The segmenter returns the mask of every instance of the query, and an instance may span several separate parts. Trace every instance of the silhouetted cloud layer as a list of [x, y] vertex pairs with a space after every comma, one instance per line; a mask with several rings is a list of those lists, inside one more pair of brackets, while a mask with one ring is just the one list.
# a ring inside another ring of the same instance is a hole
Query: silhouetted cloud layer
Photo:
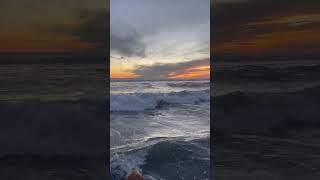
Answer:
[[203, 75], [202, 76], [202, 72], [208, 72], [210, 67], [210, 62], [209, 58], [205, 59], [202, 59], [183, 62], [173, 63], [165, 63], [167, 64], [157, 63], [152, 65], [146, 66], [148, 65], [142, 66], [137, 66], [134, 72], [137, 75], [141, 78], [154, 79], [165, 79], [177, 76], [178, 75], [189, 74], [191, 73], [195, 75], [198, 73], [200, 77], [204, 78], [209, 76]]
[[308, 0], [306, 1], [296, 0], [213, 0], [212, 7], [211, 29], [212, 45], [213, 54], [286, 54], [318, 53], [320, 49], [320, 40], [319, 36], [320, 28], [320, 1], [316, 0]]
[[88, 44], [91, 46], [86, 50], [89, 51], [101, 52], [106, 53], [108, 49], [108, 43], [109, 45], [108, 39], [109, 31], [108, 16], [107, 11], [87, 11], [83, 10], [83, 11], [78, 12], [75, 16], [78, 22], [74, 24], [58, 24], [53, 26], [48, 29], [44, 29], [43, 31], [47, 31], [49, 32], [63, 34], [71, 37], [75, 42]]

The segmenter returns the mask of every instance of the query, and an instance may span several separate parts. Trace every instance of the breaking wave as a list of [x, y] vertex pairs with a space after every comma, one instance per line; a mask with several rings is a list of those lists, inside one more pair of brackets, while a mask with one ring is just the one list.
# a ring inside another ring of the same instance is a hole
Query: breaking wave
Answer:
[[208, 102], [210, 99], [209, 93], [209, 89], [198, 91], [185, 91], [165, 93], [142, 93], [120, 94], [115, 94], [111, 95], [110, 104], [110, 111], [140, 111], [156, 109], [157, 108], [164, 104], [193, 104], [203, 102]]
[[208, 81], [206, 82], [179, 82], [181, 83], [177, 82], [173, 83], [169, 82], [166, 84], [171, 87], [187, 88], [191, 88], [208, 87], [210, 86], [210, 82]]

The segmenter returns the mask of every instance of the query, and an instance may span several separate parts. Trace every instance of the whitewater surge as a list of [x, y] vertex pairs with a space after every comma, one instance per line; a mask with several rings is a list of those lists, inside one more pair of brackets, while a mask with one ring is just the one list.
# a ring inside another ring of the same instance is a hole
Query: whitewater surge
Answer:
[[143, 170], [141, 168], [144, 163], [146, 154], [146, 153], [142, 151], [138, 152], [130, 154], [115, 154], [111, 157], [110, 162], [110, 167], [112, 171], [111, 175], [111, 179], [123, 179], [134, 169], [141, 171]]

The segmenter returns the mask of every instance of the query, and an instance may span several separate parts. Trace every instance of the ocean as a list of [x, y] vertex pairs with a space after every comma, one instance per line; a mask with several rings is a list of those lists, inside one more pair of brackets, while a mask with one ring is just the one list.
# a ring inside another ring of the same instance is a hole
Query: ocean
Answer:
[[213, 144], [212, 155], [213, 179], [225, 180], [234, 179], [242, 180], [253, 179], [265, 180], [276, 179], [286, 180], [301, 179], [315, 180], [320, 178], [320, 148], [319, 144], [320, 136], [320, 116], [319, 112], [320, 102], [320, 67], [319, 62], [297, 61], [286, 61], [280, 62], [255, 64], [251, 63], [233, 63], [216, 66], [215, 71], [216, 78], [213, 82], [213, 88], [211, 97], [214, 116], [211, 128]]
[[119, 82], [111, 82], [110, 109], [111, 113], [110, 118], [110, 152], [111, 180], [121, 180], [134, 169], [141, 171], [146, 179], [209, 179], [210, 155], [210, 80], [198, 80], [196, 81], [141, 81]]
[[[37, 179], [56, 180], [67, 179], [71, 180], [90, 179], [95, 180], [107, 178], [106, 168], [106, 148], [109, 144], [106, 110], [108, 95], [108, 84], [105, 79], [105, 62], [94, 61], [82, 62], [48, 62], [44, 59], [35, 59], [36, 63], [0, 63], [0, 113], [1, 117], [0, 126], [0, 180], [13, 179], [17, 180], [24, 179]], [[22, 61], [28, 57], [20, 57]]]

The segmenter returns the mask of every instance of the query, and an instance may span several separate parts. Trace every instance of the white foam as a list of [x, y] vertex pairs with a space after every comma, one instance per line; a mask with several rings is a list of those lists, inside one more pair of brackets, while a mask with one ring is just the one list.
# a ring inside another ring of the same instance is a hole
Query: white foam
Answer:
[[196, 82], [182, 82], [176, 83], [178, 82], [171, 83], [173, 82], [168, 82], [167, 85], [171, 87], [189, 88], [206, 88], [210, 87], [210, 82], [208, 81], [202, 82], [204, 81], [197, 82], [199, 81], [194, 81]]
[[146, 153], [142, 151], [137, 151], [137, 152], [130, 154], [115, 154], [111, 157], [110, 161], [111, 169], [113, 176], [120, 177], [124, 177], [128, 175], [134, 169], [138, 170], [141, 172], [142, 171], [141, 166], [144, 164]]

